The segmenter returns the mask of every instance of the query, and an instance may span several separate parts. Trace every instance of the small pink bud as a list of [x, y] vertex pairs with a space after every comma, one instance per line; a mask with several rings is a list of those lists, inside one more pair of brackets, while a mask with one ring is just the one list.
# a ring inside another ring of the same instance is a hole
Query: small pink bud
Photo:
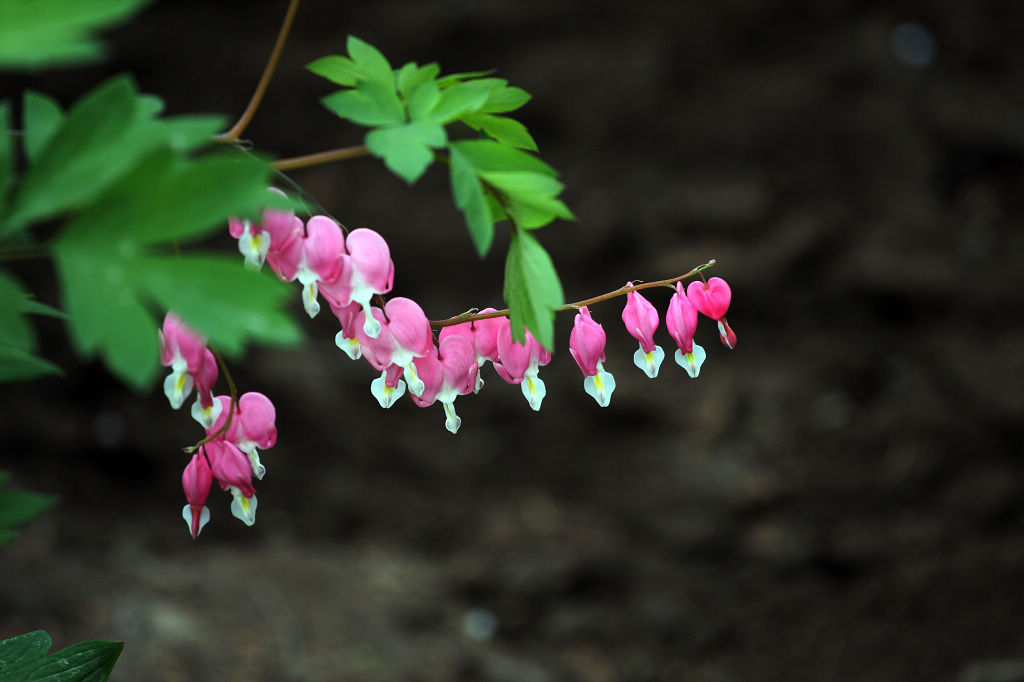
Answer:
[[697, 309], [684, 291], [682, 282], [677, 282], [676, 291], [672, 296], [666, 316], [666, 326], [669, 332], [676, 341], [678, 348], [674, 356], [676, 363], [685, 369], [691, 378], [696, 378], [706, 357], [704, 349], [693, 341], [693, 337], [696, 330], [698, 315]]
[[[659, 314], [652, 304], [637, 292], [633, 291], [627, 294], [627, 302], [622, 313], [622, 319], [628, 333], [639, 341], [639, 346], [634, 355], [634, 364], [650, 378], [656, 378], [664, 357], [664, 350], [654, 342], [654, 334], [660, 323]], [[632, 286], [632, 282], [627, 282], [627, 287]]]
[[605, 355], [606, 335], [601, 325], [592, 319], [587, 306], [582, 306], [575, 317], [569, 343], [570, 352], [585, 376], [591, 376], [597, 373], [597, 365], [606, 359]]
[[209, 520], [211, 514], [205, 504], [212, 482], [212, 474], [205, 457], [197, 452], [183, 470], [182, 481], [183, 489], [188, 503], [183, 508], [182, 515], [189, 527], [190, 533], [193, 539], [197, 538], [203, 528]]

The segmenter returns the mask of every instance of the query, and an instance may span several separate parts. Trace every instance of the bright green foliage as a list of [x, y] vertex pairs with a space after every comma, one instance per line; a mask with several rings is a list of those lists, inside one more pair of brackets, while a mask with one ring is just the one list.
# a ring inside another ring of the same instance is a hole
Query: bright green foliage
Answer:
[[0, 68], [31, 68], [52, 65], [77, 65], [99, 58], [103, 47], [90, 35], [95, 31], [108, 27], [125, 19], [149, 0], [0, 0]]
[[5, 194], [13, 178], [13, 136], [11, 135], [9, 118], [10, 103], [3, 99], [0, 103], [0, 213], [3, 209]]
[[[0, 546], [8, 543], [16, 537], [16, 533], [11, 529], [15, 526], [24, 523], [37, 516], [51, 507], [57, 502], [54, 497], [6, 487], [8, 477], [6, 473], [0, 471]], [[0, 662], [4, 659], [0, 654]]]
[[[24, 146], [29, 164], [0, 216], [0, 233], [30, 238], [28, 228], [33, 222], [69, 214], [65, 227], [54, 240], [52, 248], [74, 345], [84, 355], [101, 354], [114, 374], [132, 386], [143, 388], [155, 378], [159, 364], [158, 330], [162, 313], [171, 308], [227, 353], [238, 353], [246, 342], [293, 343], [301, 338], [297, 326], [279, 310], [288, 291], [271, 277], [243, 270], [234, 256], [177, 256], [177, 245], [225, 228], [230, 215], [253, 216], [265, 205], [282, 203], [266, 190], [272, 170], [268, 164], [252, 156], [217, 149], [198, 155], [224, 123], [220, 117], [204, 116], [157, 118], [163, 104], [156, 98], [138, 94], [129, 77], [117, 77], [101, 85], [76, 102], [65, 115], [53, 100], [30, 93], [25, 97]], [[31, 311], [19, 286], [4, 278], [0, 284], [17, 294], [0, 300], [0, 320], [13, 331], [0, 340], [0, 380], [23, 378], [57, 370], [33, 355], [34, 339], [22, 313]]]
[[528, 328], [537, 340], [547, 349], [554, 350], [554, 310], [563, 304], [563, 294], [559, 279], [549, 255], [530, 232], [519, 230], [513, 233], [506, 262], [504, 296], [510, 307], [510, 321], [513, 338], [522, 342], [525, 336], [522, 329]]
[[103, 682], [108, 679], [112, 669], [124, 646], [123, 642], [90, 641], [72, 645], [47, 656], [52, 643], [50, 636], [44, 631], [35, 631], [0, 641], [0, 679], [6, 682]]
[[47, 307], [29, 300], [20, 284], [6, 272], [0, 270], [0, 382], [29, 379], [51, 374], [60, 374], [60, 369], [51, 363], [35, 356], [36, 340], [33, 329], [23, 314], [27, 313], [48, 311]]
[[[323, 105], [341, 117], [372, 128], [365, 137], [366, 147], [393, 172], [411, 184], [420, 178], [441, 151], [447, 149], [453, 200], [464, 216], [472, 242], [482, 258], [493, 244], [495, 222], [507, 219], [513, 224], [513, 243], [522, 253], [509, 252], [505, 289], [513, 320], [525, 325], [549, 348], [553, 337], [549, 302], [561, 298], [560, 284], [546, 253], [534, 237], [518, 236], [519, 228], [536, 229], [558, 219], [575, 219], [568, 207], [558, 198], [563, 188], [555, 170], [528, 152], [538, 150], [535, 142], [523, 123], [504, 115], [526, 104], [531, 95], [486, 71], [439, 76], [440, 68], [435, 62], [422, 66], [410, 61], [395, 71], [379, 50], [356, 38], [348, 37], [348, 56], [328, 56], [311, 63], [307, 68], [344, 88], [323, 98]], [[479, 134], [479, 139], [453, 140], [449, 126], [460, 123]], [[545, 275], [537, 281], [524, 277], [523, 273], [537, 270]]]

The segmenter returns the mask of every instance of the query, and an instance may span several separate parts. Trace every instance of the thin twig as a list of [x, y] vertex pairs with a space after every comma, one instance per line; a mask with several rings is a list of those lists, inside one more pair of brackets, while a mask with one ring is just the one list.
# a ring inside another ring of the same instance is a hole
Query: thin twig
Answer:
[[264, 71], [247, 107], [241, 116], [231, 129], [219, 136], [221, 141], [232, 142], [237, 140], [248, 125], [255, 114], [269, 85], [271, 79], [275, 71], [288, 36], [299, 5], [300, 0], [291, 0], [273, 49]]
[[302, 156], [277, 160], [272, 164], [275, 169], [281, 171], [290, 170], [328, 163], [337, 161], [366, 156], [371, 153], [365, 145], [358, 145], [319, 152]]
[[[716, 265], [716, 260], [712, 259], [706, 263], [696, 267], [682, 275], [667, 279], [649, 282], [631, 286], [625, 286], [610, 292], [591, 298], [563, 305], [553, 310], [557, 312], [575, 309], [597, 303], [638, 290], [650, 288], [666, 286], [670, 287], [677, 282], [692, 276], [702, 274], [704, 270]], [[431, 329], [437, 329], [472, 321], [508, 316], [511, 311], [507, 309], [485, 313], [464, 313], [444, 320], [430, 321]]]

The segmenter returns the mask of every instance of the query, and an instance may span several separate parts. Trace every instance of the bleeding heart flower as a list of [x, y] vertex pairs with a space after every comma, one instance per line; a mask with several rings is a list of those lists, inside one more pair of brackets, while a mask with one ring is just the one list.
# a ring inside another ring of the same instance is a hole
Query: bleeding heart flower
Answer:
[[[634, 291], [627, 294], [627, 301], [622, 313], [622, 320], [629, 334], [639, 341], [639, 348], [634, 354], [634, 364], [650, 378], [656, 378], [664, 357], [664, 350], [654, 342], [654, 334], [660, 323], [660, 316], [652, 304], [638, 292]], [[631, 282], [627, 282], [627, 287], [633, 286]]]
[[584, 389], [602, 407], [608, 407], [611, 395], [615, 388], [614, 376], [604, 370], [606, 335], [601, 325], [592, 319], [587, 306], [582, 306], [575, 317], [569, 343], [570, 352], [584, 375]]
[[704, 349], [692, 340], [697, 327], [698, 313], [697, 309], [687, 296], [683, 288], [682, 282], [677, 282], [676, 291], [672, 296], [666, 316], [666, 327], [677, 343], [678, 348], [674, 356], [676, 363], [685, 369], [691, 378], [697, 378], [700, 368], [706, 356]]
[[699, 312], [717, 322], [721, 342], [729, 349], [734, 349], [738, 338], [728, 324], [725, 317], [731, 301], [731, 290], [728, 284], [722, 279], [718, 277], [710, 277], [706, 284], [701, 281], [694, 281], [689, 284], [686, 291], [687, 296]]

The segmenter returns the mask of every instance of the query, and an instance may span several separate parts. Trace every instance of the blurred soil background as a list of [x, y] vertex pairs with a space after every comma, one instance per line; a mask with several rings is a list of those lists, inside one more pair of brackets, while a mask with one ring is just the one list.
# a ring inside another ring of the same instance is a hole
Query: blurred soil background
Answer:
[[[172, 413], [158, 387], [140, 396], [111, 381], [100, 364], [77, 361], [58, 320], [38, 319], [46, 354], [66, 368], [67, 378], [0, 387], [0, 464], [20, 487], [61, 495], [61, 505], [28, 526], [0, 557], [0, 637], [45, 628], [59, 647], [94, 637], [128, 642], [112, 680], [283, 680], [565, 682], [657, 681], [734, 682], [779, 680], [1009, 682], [1024, 680], [1024, 85], [1024, 3], [991, 0], [907, 2], [753, 0], [632, 2], [383, 0], [366, 3], [305, 2], [268, 96], [244, 137], [280, 158], [362, 142], [362, 131], [337, 120], [316, 102], [333, 87], [302, 68], [322, 54], [342, 53], [348, 32], [377, 45], [394, 63], [439, 61], [445, 73], [489, 68], [535, 95], [520, 115], [567, 185], [565, 198], [580, 219], [541, 230], [572, 301], [610, 290], [627, 281], [670, 278], [714, 257], [735, 292], [729, 316], [740, 343], [729, 353], [705, 319], [696, 337], [710, 356], [696, 381], [667, 359], [658, 379], [650, 381], [630, 363], [635, 343], [620, 326], [621, 299], [592, 308], [609, 335], [607, 368], [619, 382], [610, 408], [602, 410], [583, 392], [581, 375], [565, 348], [572, 316], [558, 319], [559, 354], [541, 374], [549, 391], [539, 414], [487, 367], [482, 394], [456, 402], [464, 423], [457, 438], [445, 432], [441, 407], [420, 410], [404, 399], [385, 413], [367, 392], [373, 371], [336, 350], [330, 314], [305, 322], [309, 343], [300, 350], [254, 350], [231, 368], [241, 389], [265, 391], [278, 405], [279, 444], [265, 454], [257, 525], [249, 529], [230, 517], [228, 496], [211, 492], [212, 521], [195, 543], [180, 520], [182, 448], [202, 435], [184, 411]], [[4, 98], [31, 86], [68, 102], [112, 73], [131, 69], [143, 90], [165, 97], [168, 113], [242, 112], [269, 54], [286, 2], [165, 2], [110, 33], [110, 59], [97, 67], [4, 78]], [[370, 158], [296, 172], [292, 176], [348, 227], [371, 226], [389, 238], [396, 267], [395, 295], [415, 297], [433, 319], [500, 302], [504, 238], [483, 263], [476, 258], [439, 165], [411, 189]], [[21, 267], [45, 301], [60, 305], [50, 272]], [[207, 247], [234, 250], [225, 228]], [[662, 326], [658, 338], [670, 357], [674, 346]], [[649, 297], [664, 312], [668, 290]]]

